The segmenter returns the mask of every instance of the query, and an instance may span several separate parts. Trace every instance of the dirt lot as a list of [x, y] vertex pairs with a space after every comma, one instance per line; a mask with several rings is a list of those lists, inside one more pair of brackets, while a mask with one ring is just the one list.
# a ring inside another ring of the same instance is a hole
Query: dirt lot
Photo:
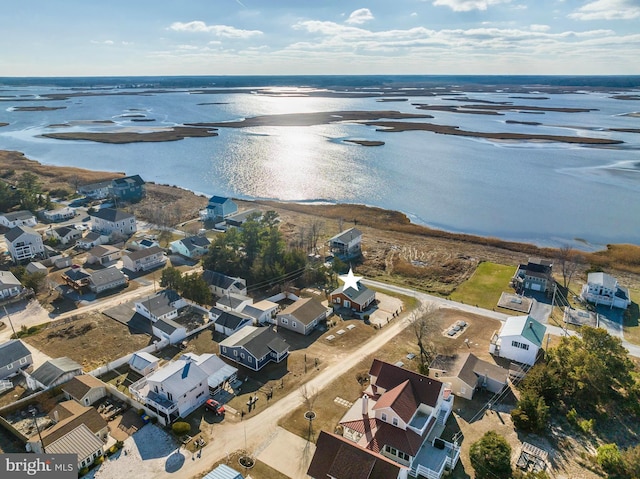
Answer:
[[67, 356], [81, 364], [85, 371], [89, 371], [150, 344], [151, 338], [146, 335], [133, 333], [125, 326], [99, 313], [95, 312], [85, 315], [80, 319], [46, 329], [35, 335], [24, 338], [25, 341], [53, 358]]

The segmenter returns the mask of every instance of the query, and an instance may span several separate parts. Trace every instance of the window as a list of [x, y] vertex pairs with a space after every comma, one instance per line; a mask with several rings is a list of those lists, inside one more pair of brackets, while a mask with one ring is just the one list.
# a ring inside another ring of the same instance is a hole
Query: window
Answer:
[[398, 451], [398, 457], [407, 461], [409, 461], [410, 460], [410, 456], [407, 454], [401, 451]]
[[392, 424], [395, 426], [398, 426], [398, 420], [395, 416], [392, 420]]
[[12, 369], [13, 367], [13, 363], [9, 363], [6, 367], [8, 369]]
[[381, 416], [382, 421], [386, 421], [385, 422], [387, 421], [387, 417], [386, 413], [382, 413]]
[[243, 351], [240, 355], [240, 356], [243, 360], [245, 357], [245, 355]]
[[222, 348], [222, 352], [224, 353], [228, 352], [225, 350], [227, 350], [226, 346], [223, 346]]
[[168, 400], [172, 401], [173, 399], [172, 393], [167, 393], [167, 396]]
[[20, 364], [25, 364], [27, 361], [27, 359], [25, 358], [21, 358], [20, 360]]
[[297, 325], [296, 321], [292, 321], [292, 327], [295, 327], [293, 328], [297, 327]]
[[238, 355], [238, 351], [236, 350], [234, 350], [234, 356], [237, 357]]
[[281, 318], [281, 323], [284, 324], [288, 324], [288, 319], [286, 318]]
[[529, 345], [524, 343], [521, 343], [517, 341], [512, 341], [512, 346], [518, 348], [526, 350], [529, 350]]

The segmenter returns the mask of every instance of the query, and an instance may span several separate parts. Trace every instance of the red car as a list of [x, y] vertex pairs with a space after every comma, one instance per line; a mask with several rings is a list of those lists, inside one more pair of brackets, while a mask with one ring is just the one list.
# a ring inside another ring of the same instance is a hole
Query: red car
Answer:
[[224, 405], [220, 404], [219, 402], [213, 399], [208, 399], [205, 403], [205, 408], [213, 412], [217, 415], [222, 415], [226, 412], [225, 411]]

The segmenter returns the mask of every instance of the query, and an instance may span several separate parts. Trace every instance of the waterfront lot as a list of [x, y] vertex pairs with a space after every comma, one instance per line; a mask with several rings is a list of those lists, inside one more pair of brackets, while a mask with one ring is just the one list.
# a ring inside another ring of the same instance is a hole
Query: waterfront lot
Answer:
[[509, 293], [513, 293], [513, 289], [508, 285], [515, 271], [515, 267], [506, 265], [489, 262], [484, 262], [479, 264], [472, 276], [465, 282], [460, 285], [450, 296], [452, 300], [481, 307], [490, 310], [495, 310], [510, 314], [517, 314], [513, 311], [505, 308], [498, 307], [497, 305], [503, 292]]

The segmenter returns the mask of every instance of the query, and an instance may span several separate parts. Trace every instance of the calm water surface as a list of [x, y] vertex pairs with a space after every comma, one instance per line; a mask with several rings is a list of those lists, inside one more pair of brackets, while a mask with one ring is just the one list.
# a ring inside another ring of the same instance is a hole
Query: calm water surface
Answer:
[[[602, 131], [606, 128], [640, 128], [640, 118], [623, 115], [640, 109], [640, 102], [615, 100], [602, 93], [552, 95], [550, 100], [511, 99], [506, 93], [468, 93], [468, 97], [524, 105], [594, 108], [599, 111], [575, 114], [550, 112], [538, 115], [507, 111], [502, 117], [416, 110], [410, 103], [461, 105], [450, 96], [409, 98], [408, 102], [378, 102], [374, 99], [283, 97], [242, 94], [199, 95], [177, 92], [150, 95], [81, 97], [60, 101], [0, 101], [0, 121], [10, 125], [0, 128], [0, 149], [16, 149], [43, 163], [141, 174], [145, 180], [181, 186], [206, 195], [218, 194], [246, 198], [271, 198], [289, 201], [329, 201], [362, 203], [403, 211], [416, 222], [447, 230], [552, 245], [570, 242], [587, 248], [622, 242], [640, 243], [640, 134]], [[422, 132], [379, 133], [372, 127], [350, 123], [299, 127], [256, 127], [243, 129], [221, 128], [218, 137], [185, 139], [181, 141], [119, 145], [37, 138], [40, 133], [56, 131], [116, 131], [124, 127], [141, 131], [191, 122], [230, 121], [260, 115], [341, 110], [399, 110], [404, 112], [432, 114], [435, 119], [415, 120], [455, 126], [474, 131], [539, 133], [614, 138], [626, 142], [617, 148], [585, 147], [552, 143], [500, 142]], [[60, 111], [14, 112], [13, 106], [66, 106]], [[0, 91], [0, 96], [46, 93], [44, 88], [17, 88]], [[383, 140], [386, 145], [372, 148], [343, 142], [347, 139]], [[143, 114], [155, 122], [131, 122], [131, 114]], [[541, 126], [506, 124], [506, 120], [541, 122]], [[92, 125], [88, 120], [113, 120], [114, 125]], [[49, 124], [71, 123], [69, 128], [49, 128]]]

